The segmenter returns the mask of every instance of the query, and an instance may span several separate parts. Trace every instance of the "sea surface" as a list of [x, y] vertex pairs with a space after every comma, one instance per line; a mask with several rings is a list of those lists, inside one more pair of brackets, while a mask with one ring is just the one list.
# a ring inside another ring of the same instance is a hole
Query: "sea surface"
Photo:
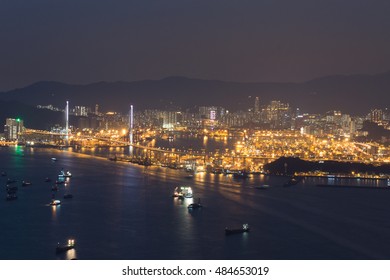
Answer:
[[[104, 260], [201, 259], [298, 259], [302, 260], [339, 259], [390, 259], [390, 189], [378, 188], [387, 184], [383, 181], [361, 180], [335, 182], [345, 185], [366, 186], [371, 188], [345, 187], [317, 187], [316, 184], [336, 183], [327, 179], [309, 178], [295, 186], [283, 187], [288, 178], [259, 175], [254, 175], [250, 178], [238, 180], [226, 175], [199, 173], [192, 179], [187, 179], [184, 171], [152, 166], [148, 168], [128, 163], [108, 161], [106, 157], [98, 157], [64, 150], [18, 147], [2, 147], [0, 151], [0, 172], [6, 172], [7, 176], [0, 177], [0, 260], [34, 260], [71, 259]], [[179, 200], [172, 196], [175, 186], [190, 185], [194, 192], [194, 199]], [[6, 201], [6, 178], [17, 179], [18, 199], [14, 201]], [[53, 192], [52, 187], [61, 169], [70, 171], [74, 176], [64, 185], [59, 185], [59, 191]], [[56, 244], [66, 242], [69, 238], [76, 239], [76, 249], [60, 254], [55, 253]], [[226, 236], [224, 227], [239, 228], [244, 222], [249, 224], [251, 232]], [[188, 210], [187, 205], [199, 199], [204, 207], [200, 209]], [[49, 206], [53, 194], [62, 201], [61, 206]], [[21, 187], [22, 179], [32, 182], [31, 186]], [[64, 192], [74, 194], [73, 199], [63, 199]], [[43, 182], [49, 176], [54, 182]], [[269, 189], [259, 189], [263, 185], [269, 185]], [[52, 156], [58, 161], [51, 161]]]

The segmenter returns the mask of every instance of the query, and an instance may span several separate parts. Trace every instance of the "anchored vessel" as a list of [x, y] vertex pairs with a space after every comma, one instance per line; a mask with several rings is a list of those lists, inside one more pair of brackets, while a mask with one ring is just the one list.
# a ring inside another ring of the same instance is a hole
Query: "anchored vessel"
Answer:
[[65, 252], [69, 250], [74, 249], [75, 245], [75, 240], [73, 239], [69, 239], [67, 244], [63, 245], [60, 245], [58, 242], [56, 249], [56, 253], [58, 253]]
[[243, 224], [241, 228], [232, 229], [226, 228], [225, 227], [225, 232], [227, 235], [232, 234], [236, 234], [240, 233], [249, 232], [249, 225], [247, 224]]
[[202, 208], [203, 206], [200, 202], [200, 197], [198, 200], [198, 203], [193, 203], [188, 205], [188, 209], [193, 209]]
[[181, 187], [176, 187], [174, 193], [173, 192], [173, 197], [184, 198], [192, 198], [193, 196], [192, 188], [188, 186], [179, 186]]

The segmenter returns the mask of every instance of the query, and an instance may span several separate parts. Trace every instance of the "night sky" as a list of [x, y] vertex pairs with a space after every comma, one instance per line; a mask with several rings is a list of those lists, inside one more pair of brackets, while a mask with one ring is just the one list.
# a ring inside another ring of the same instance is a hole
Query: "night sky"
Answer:
[[390, 70], [390, 1], [384, 0], [142, 0], [0, 0], [0, 91], [24, 86], [42, 80], [53, 80], [71, 83], [87, 83], [101, 81], [131, 81], [145, 79], [160, 79], [171, 75], [231, 81], [304, 81], [317, 77], [335, 74], [373, 74]]

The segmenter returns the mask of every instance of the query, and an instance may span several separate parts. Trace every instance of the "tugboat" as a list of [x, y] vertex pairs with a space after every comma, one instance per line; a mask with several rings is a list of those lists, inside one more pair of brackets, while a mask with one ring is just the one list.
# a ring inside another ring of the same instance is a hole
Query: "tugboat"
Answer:
[[198, 200], [198, 203], [193, 203], [188, 205], [188, 209], [195, 209], [202, 208], [203, 206], [200, 202], [200, 197]]
[[232, 229], [230, 229], [226, 227], [225, 229], [225, 233], [226, 235], [242, 233], [247, 232], [249, 232], [249, 226], [248, 224], [244, 224], [243, 223], [242, 228]]
[[61, 245], [58, 243], [56, 248], [56, 252], [57, 254], [60, 253], [65, 252], [69, 250], [74, 249], [75, 245], [75, 240], [73, 239], [69, 239], [67, 244], [63, 245]]

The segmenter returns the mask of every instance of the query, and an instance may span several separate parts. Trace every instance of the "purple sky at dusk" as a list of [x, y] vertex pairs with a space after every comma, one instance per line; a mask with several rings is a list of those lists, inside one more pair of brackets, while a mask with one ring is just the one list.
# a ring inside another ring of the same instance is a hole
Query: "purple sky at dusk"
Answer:
[[53, 80], [71, 83], [87, 83], [101, 81], [129, 81], [145, 79], [158, 79], [174, 75], [231, 81], [303, 81], [322, 76], [337, 74], [373, 74], [390, 70], [390, 1], [382, 0], [175, 0], [1, 0], [0, 5], [0, 91], [24, 86], [42, 80]]

